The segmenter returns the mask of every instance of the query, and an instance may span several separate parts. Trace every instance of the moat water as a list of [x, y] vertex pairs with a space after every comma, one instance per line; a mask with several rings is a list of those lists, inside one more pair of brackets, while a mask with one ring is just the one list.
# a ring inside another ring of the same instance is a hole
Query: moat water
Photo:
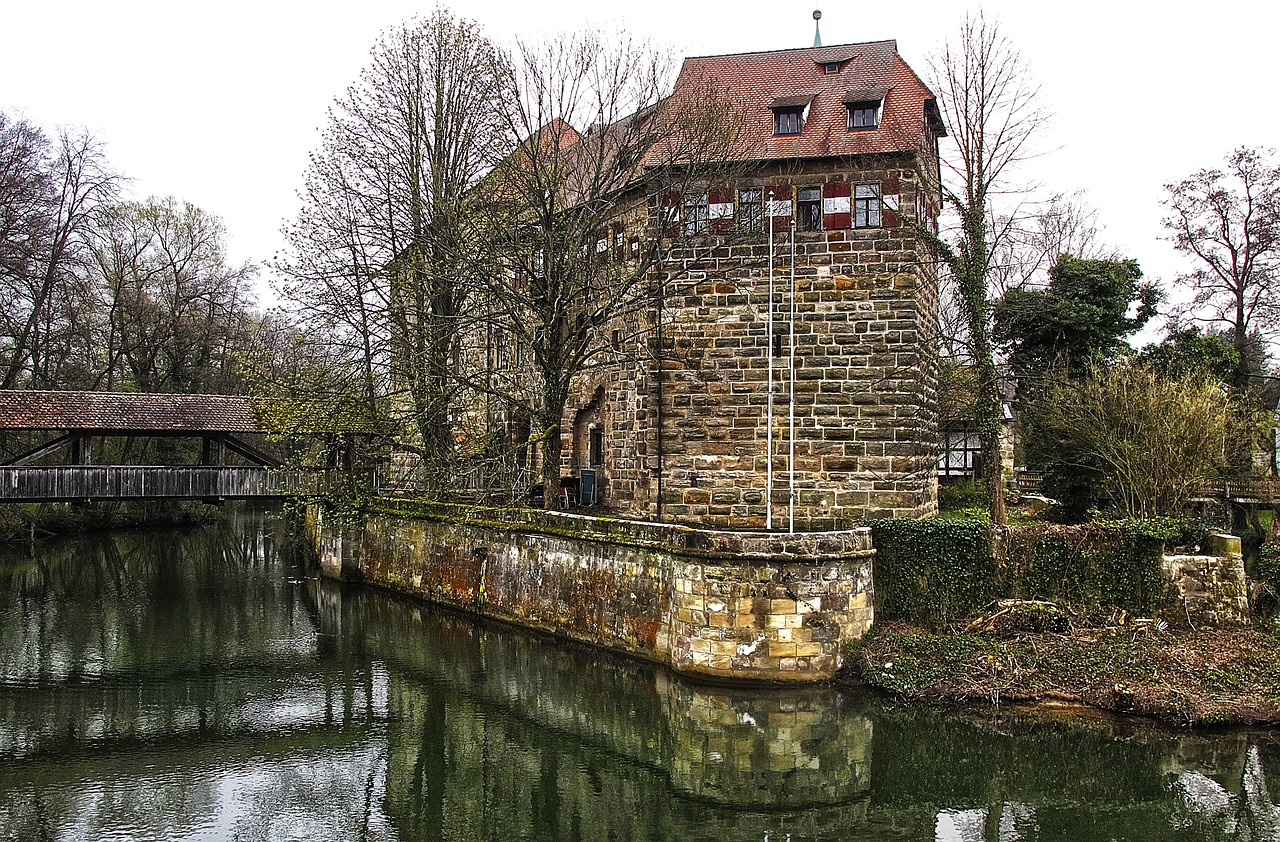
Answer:
[[92, 535], [0, 550], [0, 840], [684, 840], [777, 842], [811, 840], [1280, 840], [1280, 735], [1262, 731], [1182, 733], [1113, 720], [1051, 721], [921, 708], [829, 687], [797, 691], [735, 689], [687, 683], [656, 667], [315, 578], [299, 563], [283, 521], [266, 513], [241, 516], [231, 527]]

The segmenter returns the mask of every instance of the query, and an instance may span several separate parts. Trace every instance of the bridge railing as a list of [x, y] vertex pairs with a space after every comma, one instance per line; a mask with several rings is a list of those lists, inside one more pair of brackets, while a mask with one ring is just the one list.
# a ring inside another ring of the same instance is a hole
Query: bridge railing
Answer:
[[60, 466], [52, 467], [0, 466], [0, 501], [42, 501], [100, 499], [147, 499], [164, 498], [221, 499], [310, 496], [321, 494], [328, 486], [328, 472], [245, 467], [93, 466]]
[[1214, 499], [1222, 499], [1243, 502], [1257, 502], [1264, 503], [1280, 501], [1280, 479], [1219, 480], [1206, 490], [1203, 496]]

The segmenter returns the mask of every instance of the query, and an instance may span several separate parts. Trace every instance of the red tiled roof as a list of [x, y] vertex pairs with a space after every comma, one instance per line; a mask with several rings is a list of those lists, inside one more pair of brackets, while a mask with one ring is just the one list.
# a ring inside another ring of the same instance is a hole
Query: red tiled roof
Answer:
[[251, 400], [247, 397], [183, 394], [151, 394], [51, 391], [18, 391], [0, 390], [0, 429], [180, 432], [200, 433], [219, 432], [256, 432], [260, 429], [255, 420]]
[[[745, 109], [746, 134], [743, 157], [747, 159], [774, 159], [854, 155], [916, 151], [923, 146], [927, 102], [935, 97], [898, 54], [895, 40], [868, 43], [686, 58], [673, 91], [673, 100], [694, 102], [710, 88], [721, 92]], [[873, 131], [848, 131], [846, 104], [851, 91], [861, 96], [870, 91], [885, 91], [879, 128]], [[809, 99], [808, 114], [800, 135], [774, 136], [772, 106]], [[839, 72], [825, 75], [823, 65], [840, 64]]]

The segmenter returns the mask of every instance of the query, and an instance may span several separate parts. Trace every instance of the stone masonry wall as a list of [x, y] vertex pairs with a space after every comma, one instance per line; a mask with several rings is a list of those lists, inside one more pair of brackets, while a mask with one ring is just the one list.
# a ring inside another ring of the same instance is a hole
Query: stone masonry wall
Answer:
[[[872, 517], [919, 516], [935, 512], [938, 435], [933, 405], [936, 380], [933, 352], [937, 336], [937, 289], [932, 263], [909, 224], [890, 227], [890, 212], [884, 210], [886, 226], [796, 233], [795, 416], [796, 528], [834, 528]], [[606, 444], [604, 479], [607, 505], [630, 516], [651, 517], [657, 513], [660, 475], [662, 519], [717, 526], [758, 527], [765, 525], [768, 278], [765, 234], [697, 238], [673, 252], [664, 276], [662, 384], [654, 357], [656, 312], [643, 339], [650, 344], [619, 349], [617, 363], [581, 380], [572, 414], [598, 396]], [[799, 188], [836, 180], [895, 188], [901, 216], [910, 219], [926, 199], [910, 159], [879, 161], [855, 170], [846, 161], [805, 162], [804, 167], [760, 171], [734, 182], [735, 191], [748, 186]], [[788, 433], [788, 336], [791, 233], [783, 229], [775, 237], [775, 340], [774, 471], [774, 526], [786, 525]]]
[[312, 519], [313, 535], [325, 574], [356, 579], [459, 608], [667, 663], [678, 672], [711, 678], [796, 683], [830, 679], [840, 665], [843, 646], [865, 633], [872, 620], [872, 555], [869, 529], [786, 535], [717, 531], [670, 525], [607, 520], [565, 513], [524, 513], [525, 522], [459, 516], [459, 511], [437, 508], [404, 515], [372, 514], [362, 529], [340, 541], [319, 516]]

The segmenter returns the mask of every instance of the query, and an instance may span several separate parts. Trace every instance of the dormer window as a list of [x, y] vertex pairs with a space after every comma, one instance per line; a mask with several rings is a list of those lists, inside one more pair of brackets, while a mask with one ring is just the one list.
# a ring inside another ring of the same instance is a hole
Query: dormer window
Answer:
[[774, 136], [791, 136], [801, 134], [812, 95], [797, 95], [799, 96], [780, 97], [774, 100], [771, 107], [773, 113], [774, 131]]
[[860, 56], [852, 53], [836, 50], [826, 50], [815, 58], [816, 65], [821, 75], [836, 75], [842, 72], [846, 65]]
[[879, 124], [881, 102], [877, 101], [864, 101], [847, 103], [848, 113], [848, 131], [854, 131], [875, 130]]
[[801, 133], [803, 126], [803, 108], [774, 109], [774, 135], [797, 135]]
[[847, 127], [850, 132], [861, 131], [871, 131], [878, 128], [881, 118], [882, 105], [889, 92], [888, 88], [848, 90], [843, 100], [847, 110]]

